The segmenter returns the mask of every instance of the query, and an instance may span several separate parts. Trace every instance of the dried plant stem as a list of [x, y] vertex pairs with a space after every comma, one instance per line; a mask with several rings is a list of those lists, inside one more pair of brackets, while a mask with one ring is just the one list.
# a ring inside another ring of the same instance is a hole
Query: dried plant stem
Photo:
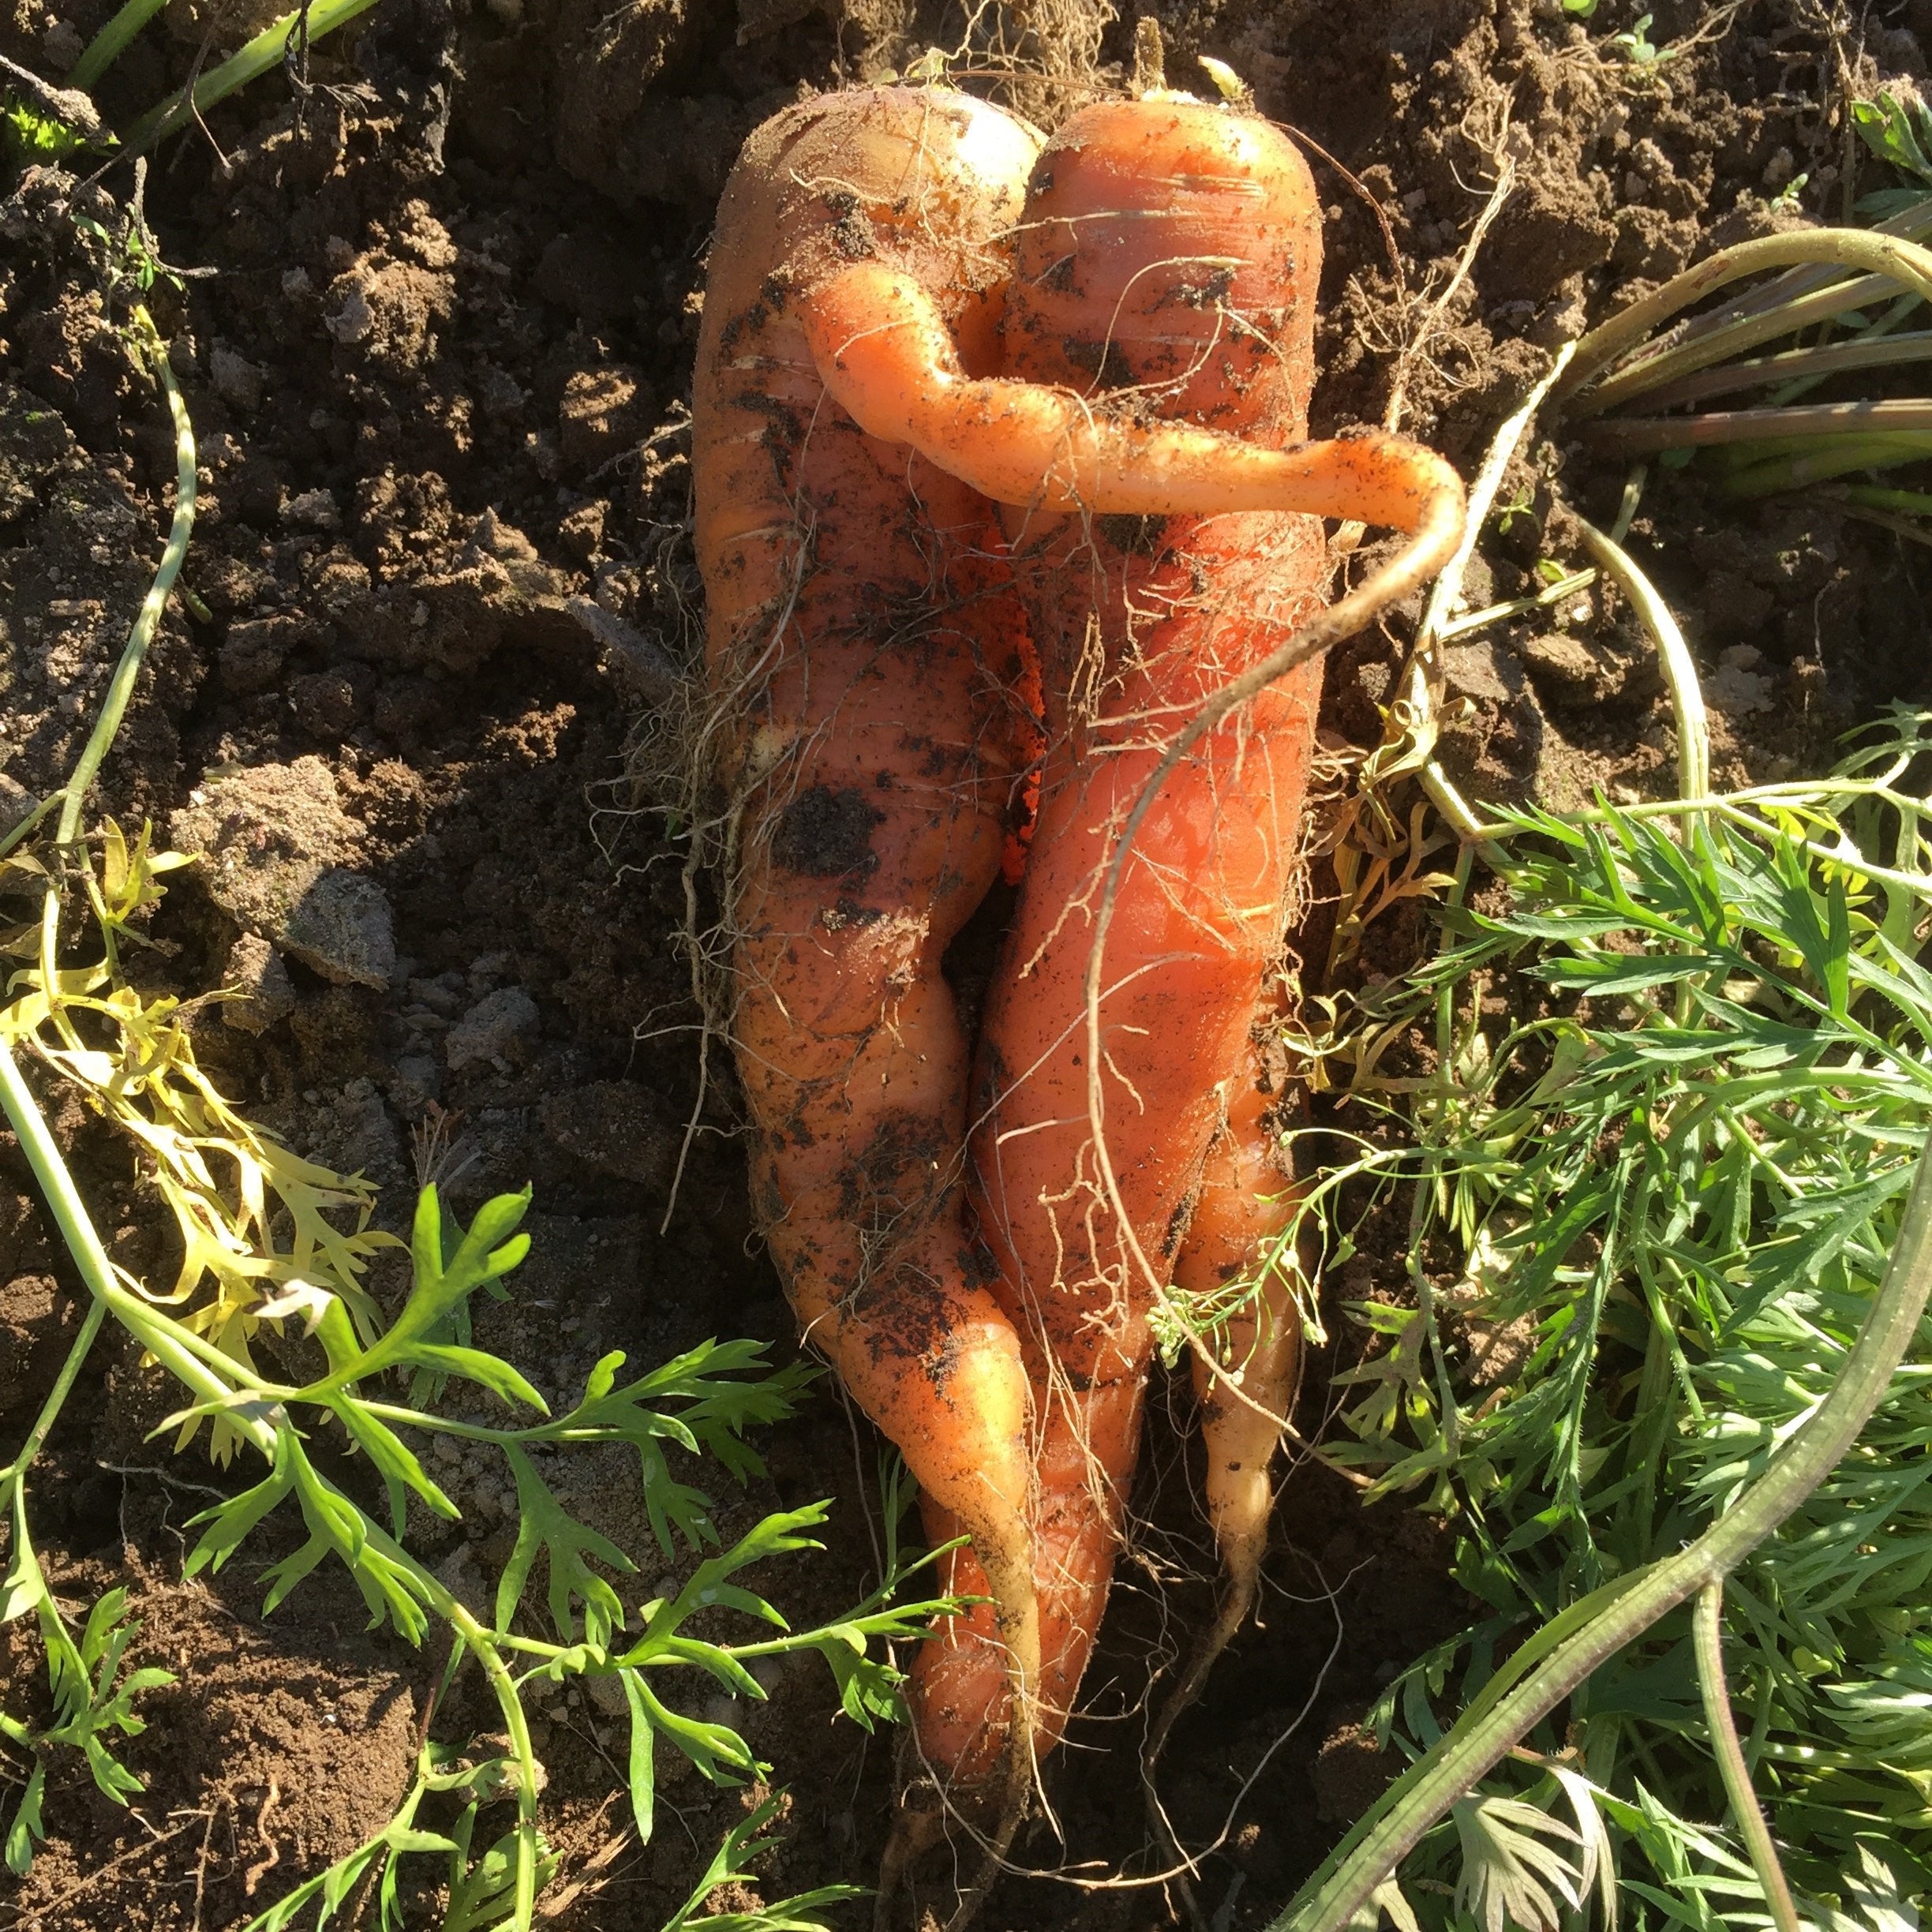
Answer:
[[[1434, 714], [1441, 689], [1440, 645], [1451, 628], [1450, 612], [1461, 590], [1466, 570], [1508, 469], [1544, 402], [1562, 380], [1578, 346], [1572, 342], [1559, 348], [1550, 369], [1499, 428], [1470, 490], [1467, 520], [1462, 541], [1436, 584], [1401, 679], [1405, 729], [1413, 736], [1425, 732], [1432, 753]], [[1470, 837], [1477, 822], [1476, 816], [1432, 754], [1422, 767], [1421, 783], [1430, 799], [1462, 839]]]
[[1932, 330], [1900, 335], [1874, 335], [1880, 325], [1876, 324], [1855, 339], [1795, 350], [1705, 369], [1676, 381], [1645, 389], [1643, 399], [1650, 407], [1662, 409], [1750, 388], [1853, 371], [1932, 360]]
[[1625, 455], [1651, 454], [1669, 449], [1825, 437], [1901, 434], [1932, 437], [1932, 402], [1915, 398], [1706, 412], [1688, 416], [1623, 417], [1594, 421], [1579, 427], [1580, 437], [1597, 447]]
[[158, 568], [132, 627], [92, 732], [63, 791], [54, 843], [62, 848], [71, 845], [77, 833], [85, 798], [116, 736], [186, 553], [197, 509], [197, 452], [192, 425], [164, 344], [144, 307], [137, 305], [132, 320], [137, 343], [146, 355], [167, 399], [174, 432], [177, 465], [176, 501], [170, 532]]
[[[1598, 564], [1623, 590], [1657, 642], [1662, 668], [1676, 713], [1680, 796], [1687, 801], [1703, 801], [1709, 793], [1709, 744], [1708, 718], [1696, 668], [1682, 631], [1663, 597], [1623, 548], [1605, 534], [1579, 517], [1578, 526], [1586, 546]], [[1698, 814], [1687, 822], [1694, 828], [1703, 822]]]

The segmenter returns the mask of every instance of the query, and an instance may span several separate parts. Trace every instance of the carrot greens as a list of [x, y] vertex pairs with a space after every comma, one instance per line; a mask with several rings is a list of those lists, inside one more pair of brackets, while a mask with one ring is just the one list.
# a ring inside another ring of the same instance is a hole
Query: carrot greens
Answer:
[[[1411, 981], [1368, 996], [1361, 1027], [1433, 1030], [1435, 1069], [1405, 1101], [1417, 1140], [1379, 1178], [1414, 1180], [1417, 1302], [1355, 1310], [1389, 1345], [1352, 1377], [1359, 1394], [1330, 1453], [1448, 1513], [1457, 1533], [1455, 1573], [1481, 1608], [1466, 1629], [1392, 1681], [1368, 1720], [1422, 1774], [1440, 1769], [1512, 1679], [1652, 1595], [1648, 1615], [1547, 1699], [1413, 1854], [1383, 1904], [1400, 1925], [1553, 1927], [1604, 1885], [1626, 1927], [1712, 1926], [1763, 1914], [1783, 1875], [1814, 1924], [1880, 1924], [1931, 1885], [1932, 1646], [1923, 1608], [1932, 1573], [1931, 1327], [1919, 1324], [1846, 1455], [1758, 1541], [1679, 1587], [1665, 1574], [1735, 1530], [1844, 1387], [1889, 1266], [1925, 1271], [1908, 1205], [1932, 1114], [1932, 977], [1920, 958], [1932, 923], [1932, 714], [1898, 710], [1862, 735], [1833, 776], [1661, 809], [1602, 807], [1568, 820], [1535, 810], [1499, 811], [1486, 830], [1503, 892], [1451, 898], [1439, 955]], [[1735, 1800], [1754, 1793], [1769, 1826], [1754, 1857]]]

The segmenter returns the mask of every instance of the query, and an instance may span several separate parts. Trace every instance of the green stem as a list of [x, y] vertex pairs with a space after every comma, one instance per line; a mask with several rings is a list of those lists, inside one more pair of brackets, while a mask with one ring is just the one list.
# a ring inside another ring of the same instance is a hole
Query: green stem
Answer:
[[[235, 1391], [212, 1376], [185, 1346], [174, 1323], [153, 1315], [141, 1301], [120, 1286], [59, 1148], [6, 1043], [0, 1041], [0, 1102], [39, 1181], [60, 1234], [101, 1310], [111, 1312], [163, 1365], [203, 1399], [222, 1402], [226, 1421], [272, 1461], [275, 1433], [265, 1417], [227, 1406]], [[516, 1882], [516, 1926], [527, 1928], [534, 1915], [537, 1866], [537, 1766], [526, 1720], [515, 1687], [493, 1638], [444, 1586], [414, 1559], [384, 1538], [388, 1554], [407, 1566], [427, 1601], [448, 1622], [475, 1654], [492, 1683], [520, 1768]], [[70, 1357], [69, 1367], [77, 1373], [78, 1362]]]
[[[1739, 324], [1790, 308], [1796, 302], [1822, 291], [1833, 295], [1842, 293], [1843, 284], [1831, 287], [1838, 273], [1835, 265], [1829, 263], [1791, 268], [1724, 306], [1690, 320], [1683, 327], [1682, 338], [1687, 344], [1727, 333]], [[1875, 232], [1916, 242], [1932, 238], [1932, 195], [1874, 226]]]
[[1907, 515], [1932, 515], [1932, 493], [1866, 485], [1852, 485], [1845, 487], [1842, 494], [1846, 502], [1867, 507], [1889, 511]]
[[[202, 1399], [228, 1404], [235, 1392], [232, 1384], [218, 1379], [183, 1343], [174, 1323], [152, 1316], [145, 1305], [118, 1284], [100, 1240], [51, 1130], [7, 1044], [0, 1040], [0, 1102], [39, 1185], [59, 1233], [91, 1294], [137, 1336], [144, 1347]], [[268, 1456], [275, 1446], [273, 1432], [264, 1418], [224, 1410], [230, 1425]]]
[[[275, 20], [236, 53], [194, 83], [191, 102], [185, 89], [146, 112], [126, 133], [125, 147], [137, 153], [158, 143], [206, 110], [283, 62], [302, 17], [299, 11], [292, 11]], [[347, 24], [371, 7], [376, 0], [317, 0], [308, 10], [308, 37], [311, 43]]]
[[511, 1924], [517, 1932], [528, 1932], [534, 1922], [537, 1874], [539, 1770], [517, 1686], [503, 1657], [496, 1636], [477, 1622], [462, 1604], [411, 1559], [406, 1559], [420, 1578], [434, 1585], [429, 1601], [455, 1629], [460, 1641], [474, 1652], [495, 1694], [519, 1768], [515, 1904]]
[[60, 801], [62, 794], [57, 791], [37, 803], [0, 838], [0, 857], [4, 857], [32, 835]]
[[127, 0], [90, 43], [67, 77], [67, 85], [90, 92], [96, 82], [151, 19], [161, 10], [167, 0]]
[[193, 523], [197, 502], [197, 455], [192, 424], [162, 340], [144, 307], [135, 308], [133, 324], [167, 397], [175, 435], [177, 494], [173, 520], [163, 557], [129, 633], [94, 728], [64, 789], [55, 844], [64, 848], [73, 843], [86, 796], [120, 727], [138, 676], [185, 556]]
[[1390, 1788], [1269, 1929], [1269, 1932], [1342, 1932], [1424, 1836], [1520, 1740], [1595, 1672], [1673, 1609], [1737, 1567], [1793, 1514], [1844, 1456], [1878, 1405], [1913, 1339], [1932, 1289], [1932, 1148], [1921, 1157], [1889, 1265], [1867, 1318], [1829, 1395], [1789, 1438], [1763, 1475], [1694, 1544], [1573, 1604], [1518, 1653], [1441, 1743]]
[[1814, 379], [1835, 373], [1932, 359], [1932, 331], [1873, 338], [1870, 331], [1853, 340], [1803, 348], [1709, 369], [1644, 391], [1645, 403], [1652, 409], [1662, 409], [1752, 388], [1781, 384], [1796, 378]]
[[1578, 427], [1579, 437], [1593, 446], [1627, 455], [1651, 454], [1670, 449], [1822, 437], [1904, 433], [1932, 435], [1932, 402], [1918, 399], [1894, 399], [1706, 412], [1690, 416], [1624, 417], [1596, 421]]
[[106, 1313], [105, 1305], [96, 1299], [92, 1304], [54, 1384], [16, 1458], [0, 1473], [0, 1507], [37, 1457], [71, 1390], [99, 1333]]
[[1711, 1582], [1699, 1592], [1693, 1616], [1694, 1644], [1702, 1692], [1713, 1747], [1732, 1809], [1778, 1932], [1801, 1932], [1800, 1921], [1768, 1825], [1755, 1794], [1736, 1727], [1726, 1683], [1722, 1655], [1722, 1582]]
[[1932, 435], [1892, 433], [1839, 438], [1814, 444], [1807, 450], [1774, 456], [1734, 470], [1724, 481], [1724, 489], [1730, 496], [1754, 497], [1799, 488], [1859, 470], [1883, 469], [1932, 459]]

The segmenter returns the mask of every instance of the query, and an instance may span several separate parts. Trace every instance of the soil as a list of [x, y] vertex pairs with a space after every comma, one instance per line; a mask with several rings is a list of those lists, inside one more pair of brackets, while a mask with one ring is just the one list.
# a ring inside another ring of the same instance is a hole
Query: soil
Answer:
[[[715, 201], [737, 144], [799, 92], [867, 77], [957, 24], [841, 0], [382, 0], [352, 34], [264, 78], [159, 152], [144, 208], [166, 263], [198, 273], [149, 298], [199, 441], [201, 488], [183, 581], [106, 772], [100, 803], [214, 859], [173, 879], [140, 957], [142, 981], [185, 995], [238, 983], [248, 998], [196, 1019], [201, 1062], [217, 1085], [297, 1149], [376, 1185], [383, 1225], [400, 1228], [414, 1199], [410, 1135], [437, 1120], [457, 1135], [456, 1211], [534, 1185], [532, 1258], [479, 1338], [550, 1394], [614, 1348], [651, 1363], [709, 1335], [793, 1348], [781, 1293], [754, 1238], [728, 1083], [713, 1082], [680, 1173], [684, 1122], [699, 1104], [676, 829], [634, 779], [637, 750], [673, 710], [691, 644], [682, 435]], [[1676, 58], [1639, 68], [1610, 40], [1636, 23], [1634, 0], [1604, 0], [1588, 24], [1530, 0], [1160, 0], [1171, 73], [1218, 55], [1331, 157], [1318, 430], [1382, 417], [1400, 371], [1404, 425], [1470, 468], [1552, 346], [1715, 245], [1802, 220], [1836, 219], [1854, 190], [1847, 84], [1924, 77], [1932, 6], [1644, 2], [1659, 47], [1703, 36]], [[54, 1765], [47, 1840], [0, 1924], [223, 1932], [373, 1833], [406, 1787], [420, 1735], [462, 1743], [493, 1728], [489, 1707], [460, 1680], [432, 1712], [441, 1657], [365, 1631], [354, 1589], [325, 1567], [271, 1618], [259, 1614], [271, 1533], [212, 1578], [183, 1579], [187, 1519], [240, 1479], [148, 1437], [173, 1401], [134, 1350], [104, 1337], [29, 1486], [41, 1559], [59, 1597], [81, 1613], [107, 1588], [125, 1584], [141, 1628], [129, 1661], [177, 1673], [140, 1705], [148, 1728], [126, 1740], [142, 1789], [125, 1810], [103, 1799], [76, 1753]], [[29, 170], [0, 204], [0, 819], [58, 784], [78, 747], [140, 602], [172, 504], [171, 434], [114, 325], [113, 263], [76, 217], [118, 232], [133, 185], [125, 163], [92, 181]], [[1463, 1618], [1446, 1536], [1405, 1503], [1365, 1511], [1338, 1479], [1295, 1470], [1282, 1496], [1264, 1610], [1170, 1744], [1162, 1785], [1180, 1837], [1205, 1856], [1199, 1896], [1217, 1925], [1264, 1924], [1391, 1773], [1357, 1726], [1381, 1683]], [[1923, 695], [1923, 551], [1802, 500], [1739, 507], [1695, 471], [1661, 473], [1634, 545], [1686, 622], [1715, 712], [1720, 784], [1818, 769], [1835, 734], [1892, 698]], [[1017, 1848], [1052, 1877], [1003, 1882], [987, 1908], [998, 1926], [1142, 1927], [1182, 1923], [1181, 1902], [1161, 1885], [1100, 1884], [1149, 1867], [1137, 1764], [1154, 1680], [1203, 1624], [1208, 1539], [1192, 1502], [1188, 1400], [1178, 1382], [1148, 1459], [1088, 1710], [1047, 1775], [1059, 1838], [1043, 1821]], [[1450, 652], [1450, 762], [1473, 796], [1572, 803], [1672, 787], [1669, 713], [1648, 648], [1620, 601], [1599, 591]], [[622, 1721], [573, 1691], [537, 1698], [559, 1927], [627, 1932], [661, 1924], [747, 1795], [668, 1769], [653, 1842], [638, 1846], [617, 1799]], [[766, 1898], [876, 1872], [894, 1780], [892, 1743], [842, 1721], [817, 1664], [774, 1677], [769, 1701], [735, 1720], [791, 1792]], [[796, 1623], [857, 1600], [874, 1573], [874, 1446], [821, 1391], [759, 1443], [769, 1466], [739, 1492], [721, 1477], [720, 1527], [836, 1497], [825, 1554], [781, 1568], [768, 1584]], [[0, 1440], [12, 1443], [47, 1395], [84, 1305], [16, 1149], [0, 1140]], [[1476, 607], [1522, 593], [1540, 557], [1577, 554], [1552, 485], [1584, 515], [1613, 516], [1622, 474], [1574, 447], [1536, 446], [1511, 476], [1467, 588]], [[116, 1259], [136, 1275], [174, 1265], [126, 1148], [69, 1103], [58, 1128]], [[248, 29], [182, 0], [137, 40], [100, 84], [103, 114], [125, 125]], [[439, 1472], [464, 1515], [416, 1544], [460, 1593], [493, 1578], [515, 1519], [501, 1468], [460, 1455]], [[0, 15], [0, 54], [58, 77], [111, 12], [108, 0], [16, 0]], [[1324, 721], [1339, 741], [1371, 743], [1399, 652], [1387, 635], [1335, 654]], [[1401, 1257], [1361, 1256], [1331, 1285], [1334, 1350], [1317, 1356], [1300, 1418], [1320, 1428], [1354, 1331], [1339, 1306], [1399, 1282]], [[579, 1479], [646, 1582], [673, 1574], [626, 1500], [628, 1466]], [[0, 1709], [44, 1719], [45, 1672], [30, 1619], [0, 1640]], [[1516, 184], [1466, 273], [1454, 271], [1500, 168]], [[1421, 931], [1419, 913], [1387, 921], [1372, 949], [1396, 967]], [[1101, 69], [1076, 80], [1117, 84], [1131, 21], [1101, 37]], [[1032, 86], [1046, 114], [1077, 89]]]

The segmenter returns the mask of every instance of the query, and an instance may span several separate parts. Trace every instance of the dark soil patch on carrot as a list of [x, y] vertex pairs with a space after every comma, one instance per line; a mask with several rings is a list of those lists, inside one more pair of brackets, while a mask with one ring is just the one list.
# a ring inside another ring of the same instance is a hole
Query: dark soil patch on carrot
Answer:
[[[683, 420], [712, 205], [743, 136], [777, 106], [952, 31], [829, 0], [646, 0], [618, 13], [573, 0], [382, 0], [357, 33], [227, 102], [156, 157], [146, 208], [167, 261], [215, 273], [152, 292], [200, 439], [201, 500], [189, 563], [101, 790], [104, 808], [223, 856], [174, 882], [140, 975], [183, 995], [238, 983], [249, 998], [197, 1017], [197, 1052], [219, 1087], [298, 1149], [378, 1184], [384, 1226], [402, 1227], [414, 1191], [408, 1136], [434, 1108], [461, 1118], [457, 1208], [534, 1182], [535, 1256], [483, 1337], [555, 1395], [616, 1347], [642, 1365], [712, 1334], [792, 1341], [777, 1281], [754, 1246], [728, 1088], [699, 1089], [676, 830], [627, 778], [628, 751], [666, 716], [690, 639]], [[1354, 178], [1316, 159], [1330, 217], [1318, 429], [1382, 417], [1400, 369], [1410, 428], [1469, 467], [1560, 339], [1718, 242], [1840, 212], [1849, 185], [1844, 83], [1925, 73], [1918, 1], [1857, 22], [1792, 0], [1717, 9], [1723, 28], [1675, 60], [1640, 72], [1609, 50], [1640, 9], [1607, 0], [1587, 27], [1530, 0], [1161, 0], [1178, 84], [1196, 50], [1222, 57]], [[361, 1602], [324, 1572], [264, 1623], [253, 1555], [215, 1581], [182, 1582], [186, 1518], [239, 1478], [147, 1437], [174, 1402], [129, 1349], [102, 1343], [32, 1477], [33, 1524], [57, 1595], [77, 1612], [118, 1582], [145, 1623], [132, 1657], [176, 1672], [127, 1754], [146, 1787], [125, 1811], [98, 1798], [77, 1756], [54, 1767], [46, 1848], [0, 1919], [54, 1932], [99, 1926], [223, 1932], [383, 1824], [426, 1724], [455, 1743], [495, 1723], [467, 1682], [431, 1712], [443, 1659], [364, 1634]], [[89, 723], [166, 529], [174, 462], [165, 413], [103, 313], [107, 260], [75, 217], [118, 225], [125, 167], [92, 186], [32, 171], [0, 208], [0, 820], [58, 783]], [[1169, 1747], [1161, 1786], [1219, 1924], [1264, 1923], [1387, 1774], [1355, 1726], [1381, 1683], [1462, 1619], [1441, 1531], [1398, 1503], [1366, 1516], [1338, 1479], [1304, 1467], [1286, 1485], [1264, 1608]], [[1708, 673], [1720, 782], [1816, 769], [1833, 732], [1923, 681], [1923, 564], [1910, 546], [1814, 504], [1732, 506], [1691, 471], [1654, 482], [1635, 530]], [[1593, 592], [1452, 651], [1453, 762], [1477, 796], [1649, 796], [1672, 785], [1668, 707], [1628, 612]], [[1176, 1391], [1083, 1719], [1047, 1778], [1058, 1824], [1022, 1836], [1021, 1862], [1073, 1879], [1150, 1868], [1137, 1757], [1163, 1670], [1207, 1618], [1210, 1565]], [[652, 1928], [677, 1904], [744, 1800], [667, 1765], [657, 1837], [626, 1839], [623, 1718], [572, 1691], [534, 1699], [566, 1927]], [[777, 1672], [747, 1732], [793, 1795], [768, 1885], [787, 1892], [874, 1874], [894, 1784], [891, 1745], [847, 1725], [817, 1664]], [[770, 1473], [727, 1501], [720, 1526], [835, 1495], [829, 1551], [769, 1580], [795, 1623], [856, 1601], [873, 1572], [871, 1447], [825, 1392], [764, 1444]], [[82, 1304], [9, 1140], [0, 1160], [0, 1440], [17, 1443], [53, 1381]], [[1558, 446], [1524, 460], [1467, 587], [1472, 606], [1522, 593], [1544, 555], [1574, 556], [1548, 485], [1607, 522], [1622, 473]], [[107, 1130], [69, 1109], [55, 1122], [121, 1265], [167, 1279], [165, 1224]], [[496, 1574], [516, 1512], [500, 1466], [459, 1455], [438, 1476], [465, 1513], [420, 1546], [459, 1595]], [[1032, 1879], [1002, 1888], [988, 1923], [1125, 1928], [1181, 1923], [1170, 1893]], [[111, 70], [99, 103], [121, 125], [189, 72], [205, 28], [172, 8]], [[106, 0], [18, 0], [0, 28], [0, 53], [55, 75], [110, 13]], [[1377, 735], [1395, 648], [1378, 637], [1336, 653], [1326, 720], [1356, 743]], [[1337, 1344], [1312, 1362], [1301, 1424], [1319, 1432], [1352, 1327], [1339, 1305], [1400, 1285], [1395, 1240], [1331, 1286]], [[43, 1718], [45, 1680], [31, 1624], [14, 1623], [0, 1653], [0, 1709]], [[622, 1466], [590, 1485], [661, 1589]], [[1516, 184], [1466, 275], [1456, 264], [1503, 168]], [[1693, 36], [1709, 9], [1657, 0], [1654, 43]], [[1377, 936], [1376, 964], [1398, 966], [1416, 919]]]

